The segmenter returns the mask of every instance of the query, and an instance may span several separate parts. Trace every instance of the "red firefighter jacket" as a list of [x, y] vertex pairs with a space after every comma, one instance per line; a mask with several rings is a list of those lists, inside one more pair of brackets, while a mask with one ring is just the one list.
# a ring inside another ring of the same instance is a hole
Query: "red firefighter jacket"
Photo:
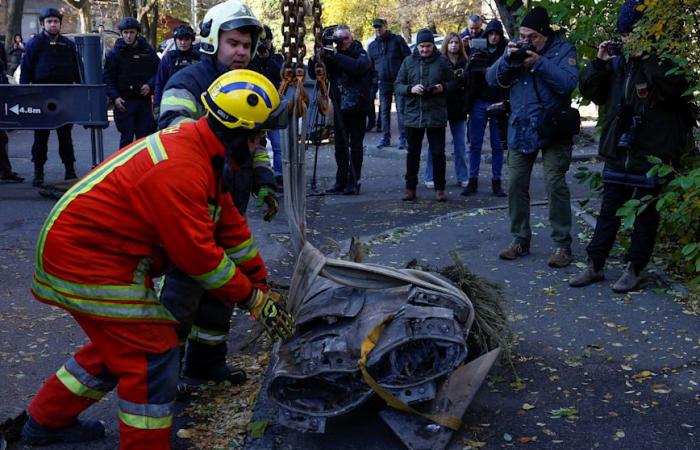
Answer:
[[203, 119], [166, 129], [133, 143], [117, 152], [74, 185], [54, 206], [39, 234], [32, 292], [38, 300], [95, 318], [141, 322], [175, 321], [172, 315], [161, 305], [153, 288], [153, 278], [162, 275], [170, 265], [176, 265], [222, 301], [232, 303], [243, 301], [249, 296], [253, 283], [261, 283], [267, 274], [244, 217], [238, 213], [229, 194], [221, 192], [220, 174], [213, 168], [212, 157], [224, 157], [224, 147]]

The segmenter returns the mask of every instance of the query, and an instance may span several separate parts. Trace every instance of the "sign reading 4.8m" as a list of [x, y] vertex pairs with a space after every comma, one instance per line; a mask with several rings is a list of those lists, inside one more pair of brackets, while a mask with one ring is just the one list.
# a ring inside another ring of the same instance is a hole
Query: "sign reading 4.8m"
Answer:
[[14, 104], [16, 105], [10, 107], [6, 102], [4, 106], [5, 110], [5, 115], [8, 115], [8, 111], [14, 113], [15, 115], [26, 114], [41, 114], [41, 108], [36, 108], [29, 106], [21, 106], [18, 104]]

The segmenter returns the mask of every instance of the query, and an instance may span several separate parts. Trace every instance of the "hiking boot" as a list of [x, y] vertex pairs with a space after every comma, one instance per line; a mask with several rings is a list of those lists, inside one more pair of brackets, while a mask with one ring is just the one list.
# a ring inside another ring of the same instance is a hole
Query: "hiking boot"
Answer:
[[69, 163], [71, 164], [66, 164], [65, 167], [64, 180], [68, 181], [69, 180], [76, 179], [78, 178], [73, 163]]
[[391, 145], [390, 142], [391, 141], [387, 139], [383, 139], [377, 144], [377, 148], [388, 147]]
[[2, 184], [13, 183], [20, 183], [24, 181], [24, 178], [20, 176], [15, 172], [10, 172], [0, 176], [0, 183]]
[[511, 244], [499, 253], [499, 258], [506, 260], [514, 260], [520, 257], [524, 256], [529, 255], [530, 251], [529, 244], [524, 244], [516, 242], [512, 242]]
[[498, 180], [492, 180], [492, 191], [495, 197], [505, 197], [508, 195], [503, 191], [502, 187], [502, 183], [500, 179]]
[[22, 437], [24, 443], [35, 446], [42, 446], [57, 443], [77, 443], [93, 441], [104, 438], [105, 434], [105, 426], [99, 421], [77, 421], [72, 425], [59, 428], [54, 428], [41, 425], [30, 416], [22, 429]]
[[568, 266], [572, 262], [573, 258], [571, 250], [568, 248], [560, 247], [555, 249], [551, 255], [548, 260], [548, 266], [556, 268], [562, 268]]
[[343, 193], [345, 195], [357, 195], [359, 194], [359, 190], [358, 186], [360, 185], [350, 183], [346, 185], [344, 190]]
[[637, 270], [632, 262], [628, 262], [620, 278], [612, 285], [612, 290], [617, 293], [626, 293], [632, 291], [637, 290], [642, 281], [641, 271]]
[[227, 381], [234, 385], [240, 384], [246, 381], [246, 373], [242, 370], [223, 363], [212, 366], [200, 364], [185, 365], [182, 372], [182, 377], [186, 383], [196, 385], [205, 383], [209, 381], [219, 382], [223, 382]]
[[476, 193], [478, 189], [478, 178], [469, 178], [467, 185], [463, 190], [461, 193], [462, 196], [470, 196]]
[[569, 286], [576, 288], [581, 287], [587, 286], [594, 283], [602, 281], [605, 279], [604, 272], [602, 268], [600, 270], [596, 270], [594, 263], [589, 259], [587, 267], [577, 275], [573, 277], [569, 280]]
[[338, 183], [337, 183], [331, 188], [324, 191], [328, 194], [338, 194], [344, 192], [345, 188], [345, 185], [342, 185]]
[[436, 200], [439, 202], [445, 202], [447, 201], [447, 197], [445, 191], [443, 190], [437, 190], [435, 196]]
[[416, 199], [416, 189], [406, 189], [406, 190], [402, 199], [402, 201], [412, 201]]
[[44, 183], [44, 170], [43, 166], [35, 165], [34, 170], [34, 178], [32, 182], [32, 186], [37, 187], [41, 187]]
[[407, 149], [407, 143], [406, 139], [401, 139], [399, 142], [398, 149], [403, 150]]

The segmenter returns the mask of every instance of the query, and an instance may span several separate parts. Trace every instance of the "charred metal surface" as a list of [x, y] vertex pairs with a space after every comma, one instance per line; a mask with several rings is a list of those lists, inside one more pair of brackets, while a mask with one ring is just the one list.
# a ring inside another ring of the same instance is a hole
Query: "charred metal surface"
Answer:
[[354, 409], [372, 396], [373, 392], [363, 379], [358, 364], [362, 344], [369, 333], [388, 318], [392, 318], [381, 332], [367, 363], [368, 371], [378, 383], [405, 404], [419, 404], [435, 399], [441, 382], [465, 361], [468, 353], [467, 344], [472, 307], [468, 299], [410, 284], [384, 289], [367, 289], [343, 286], [327, 279], [319, 278], [310, 285], [298, 309], [296, 335], [279, 348], [272, 369], [272, 378], [268, 391], [271, 399], [280, 406], [280, 424], [304, 431], [324, 432], [326, 418], [342, 415]]

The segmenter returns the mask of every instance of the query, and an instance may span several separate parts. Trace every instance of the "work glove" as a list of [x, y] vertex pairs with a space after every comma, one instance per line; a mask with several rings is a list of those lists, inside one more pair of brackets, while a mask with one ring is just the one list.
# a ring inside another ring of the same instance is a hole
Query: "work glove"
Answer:
[[260, 208], [267, 204], [267, 210], [264, 216], [264, 220], [268, 222], [272, 221], [277, 214], [279, 210], [279, 204], [277, 196], [272, 188], [268, 186], [262, 186], [259, 190], [256, 197], [256, 207]]
[[259, 287], [254, 287], [249, 298], [241, 307], [249, 311], [255, 320], [262, 324], [269, 336], [274, 340], [280, 339], [285, 340], [293, 335], [295, 326], [294, 321], [285, 309], [279, 295], [271, 292], [265, 288]]

